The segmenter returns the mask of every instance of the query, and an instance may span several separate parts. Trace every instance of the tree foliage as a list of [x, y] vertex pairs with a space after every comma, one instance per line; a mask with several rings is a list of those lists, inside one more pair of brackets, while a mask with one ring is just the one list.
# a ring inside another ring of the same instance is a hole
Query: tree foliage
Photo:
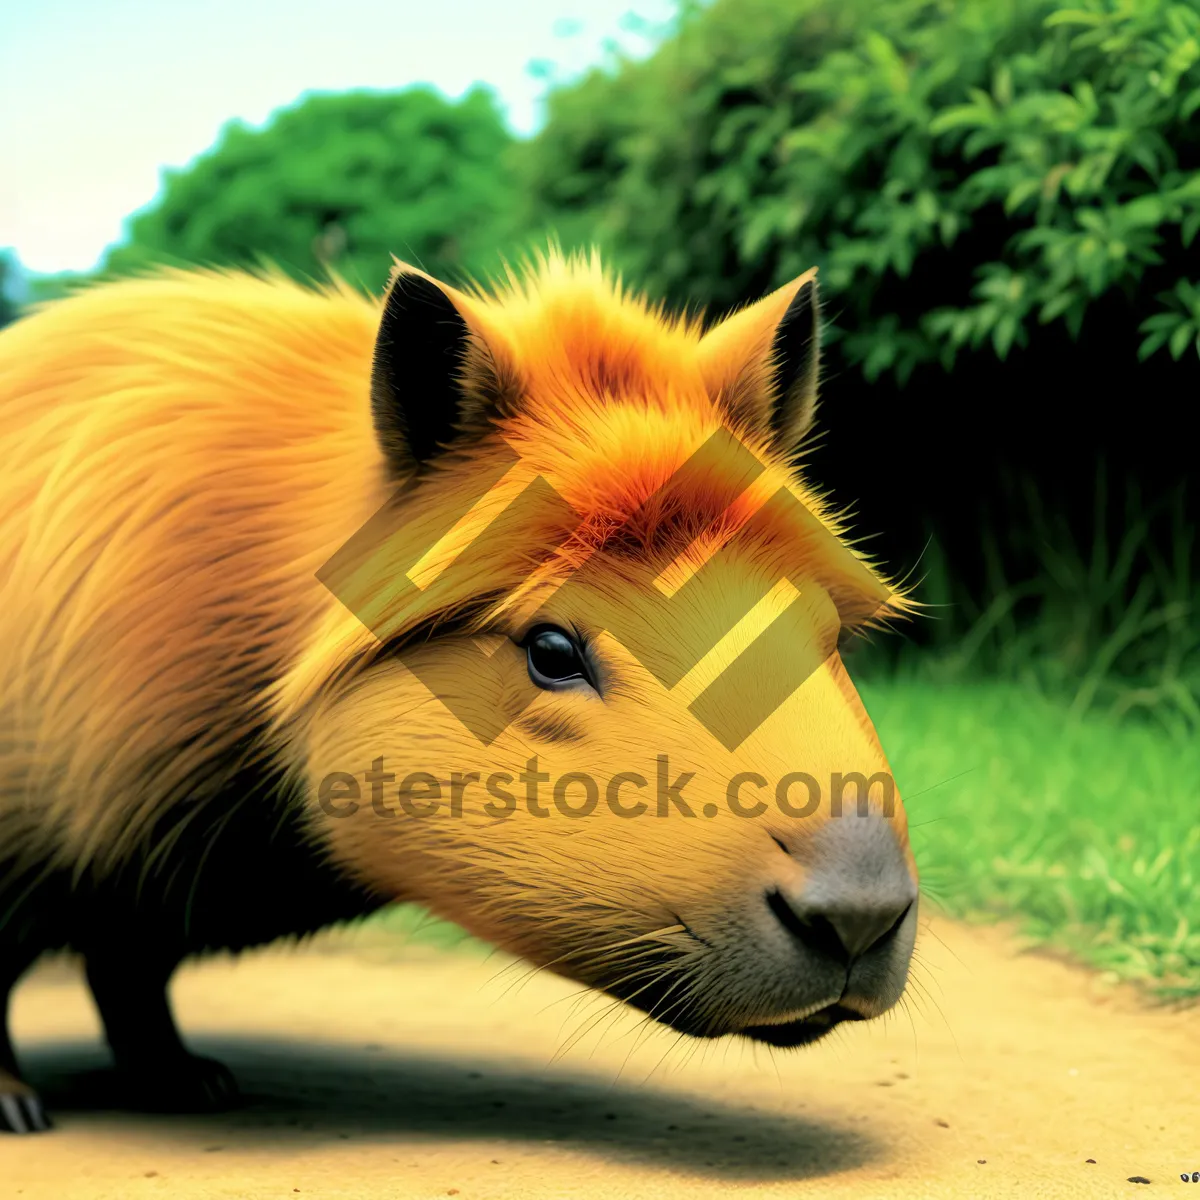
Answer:
[[184, 169], [166, 172], [161, 197], [131, 220], [128, 239], [110, 252], [105, 267], [120, 273], [154, 262], [251, 266], [272, 261], [297, 276], [320, 277], [328, 264], [352, 282], [377, 290], [385, 281], [393, 253], [451, 278], [484, 262], [513, 204], [511, 177], [506, 160], [511, 138], [491, 93], [477, 87], [456, 103], [423, 86], [400, 91], [315, 94], [280, 112], [261, 130], [236, 121], [226, 126], [215, 147]]
[[566, 241], [594, 234], [661, 296], [678, 302], [701, 295], [717, 306], [734, 305], [818, 263], [845, 358], [873, 378], [890, 371], [902, 382], [923, 361], [951, 365], [962, 349], [988, 347], [1002, 359], [1040, 324], [1063, 323], [1074, 337], [1100, 296], [1123, 295], [1142, 329], [1141, 355], [1200, 353], [1200, 5], [1190, 0], [719, 0], [685, 8], [674, 34], [651, 59], [595, 72], [552, 96], [547, 127], [524, 154], [537, 219], [560, 228]]

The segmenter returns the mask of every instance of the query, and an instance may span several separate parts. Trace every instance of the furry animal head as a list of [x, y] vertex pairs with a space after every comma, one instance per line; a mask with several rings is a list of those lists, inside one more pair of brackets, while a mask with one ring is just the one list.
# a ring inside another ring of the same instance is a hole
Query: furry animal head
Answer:
[[843, 1020], [876, 1016], [903, 992], [916, 923], [916, 872], [885, 755], [838, 654], [839, 639], [911, 609], [910, 601], [845, 540], [843, 524], [797, 473], [798, 454], [814, 420], [821, 321], [813, 271], [704, 331], [698, 319], [666, 316], [606, 275], [596, 259], [554, 256], [491, 293], [455, 290], [408, 266], [397, 265], [383, 306], [372, 374], [372, 419], [393, 497], [321, 573], [338, 600], [277, 692], [277, 713], [297, 745], [315, 823], [339, 860], [388, 895], [417, 900], [508, 950], [634, 1003], [675, 1028], [710, 1037], [736, 1031], [780, 1045], [809, 1042]]

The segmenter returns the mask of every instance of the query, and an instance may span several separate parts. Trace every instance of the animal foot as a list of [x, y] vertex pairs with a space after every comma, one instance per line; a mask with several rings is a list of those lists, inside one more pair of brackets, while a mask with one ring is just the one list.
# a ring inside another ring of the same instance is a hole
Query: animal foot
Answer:
[[0, 1071], [0, 1132], [23, 1134], [49, 1131], [52, 1125], [37, 1094], [26, 1086], [15, 1081], [10, 1081]]
[[157, 1112], [190, 1113], [221, 1112], [236, 1107], [241, 1097], [234, 1075], [220, 1061], [193, 1055], [173, 1056], [162, 1062], [124, 1065], [121, 1072], [135, 1107]]

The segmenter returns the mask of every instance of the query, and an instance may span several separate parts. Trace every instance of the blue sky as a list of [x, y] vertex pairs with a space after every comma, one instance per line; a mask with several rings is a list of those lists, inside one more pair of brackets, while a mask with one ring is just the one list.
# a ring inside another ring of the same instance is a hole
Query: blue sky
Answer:
[[557, 77], [567, 77], [602, 59], [613, 41], [627, 53], [642, 54], [652, 43], [624, 18], [631, 11], [653, 25], [670, 18], [673, 0], [162, 0], [0, 0], [0, 247], [10, 246], [31, 271], [88, 270], [107, 246], [120, 238], [125, 217], [154, 199], [162, 166], [181, 166], [213, 144], [224, 121], [236, 116], [257, 124], [307, 91], [401, 87], [424, 81], [455, 97], [479, 80], [494, 87], [519, 133], [535, 129], [547, 83], [529, 64], [553, 62]]

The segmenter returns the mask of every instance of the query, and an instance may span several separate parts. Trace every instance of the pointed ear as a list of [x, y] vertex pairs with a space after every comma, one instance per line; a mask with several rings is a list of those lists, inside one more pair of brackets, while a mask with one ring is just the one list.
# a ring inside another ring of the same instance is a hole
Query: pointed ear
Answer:
[[397, 262], [387, 290], [375, 346], [371, 383], [371, 407], [377, 438], [390, 464], [397, 469], [426, 463], [457, 438], [486, 425], [489, 418], [509, 408], [515, 391], [494, 350], [495, 339], [485, 336], [480, 307], [467, 296], [409, 265]]
[[761, 300], [729, 316], [702, 337], [699, 348], [701, 370], [710, 394], [736, 419], [765, 434], [783, 453], [793, 453], [811, 426], [816, 405], [820, 342], [820, 315], [815, 268]]

